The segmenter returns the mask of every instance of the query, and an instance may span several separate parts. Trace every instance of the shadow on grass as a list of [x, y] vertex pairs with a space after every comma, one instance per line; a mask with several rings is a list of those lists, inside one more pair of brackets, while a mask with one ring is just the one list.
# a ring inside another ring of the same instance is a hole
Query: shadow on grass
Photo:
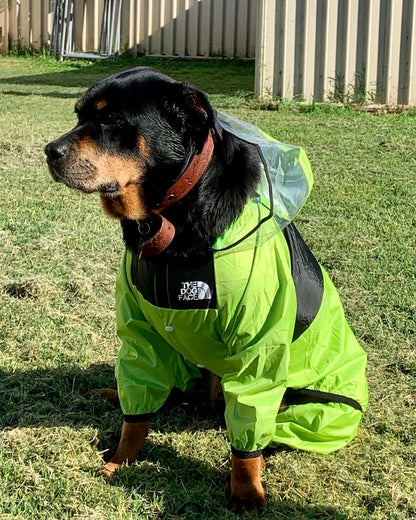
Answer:
[[10, 91], [2, 91], [1, 94], [3, 95], [7, 95], [21, 97], [37, 96], [44, 97], [49, 97], [63, 99], [72, 99], [70, 98], [76, 99], [82, 95], [83, 90], [78, 93], [70, 93], [54, 91], [55, 92], [39, 93], [16, 91], [8, 90]]
[[[179, 58], [157, 58], [146, 57], [138, 59], [123, 59], [115, 64], [101, 63], [75, 65], [69, 70], [62, 70], [39, 73], [18, 75], [0, 78], [0, 85], [17, 85], [22, 90], [10, 90], [2, 93], [12, 95], [35, 95], [48, 97], [65, 98], [77, 97], [94, 83], [112, 74], [139, 66], [151, 66], [180, 81], [188, 81], [203, 89], [208, 94], [232, 94], [243, 89], [252, 92], [254, 79], [254, 64], [237, 59], [205, 61], [201, 60], [183, 60]], [[56, 91], [32, 92], [26, 91], [27, 87], [54, 87], [77, 88], [78, 92], [64, 92]]]
[[[32, 96], [47, 97], [65, 99], [78, 99], [92, 84], [116, 71], [113, 68], [98, 70], [93, 66], [91, 72], [87, 73], [86, 69], [66, 71], [10, 77], [0, 78], [0, 86], [17, 86], [6, 90], [2, 90], [2, 95], [21, 96], [21, 97]], [[42, 91], [42, 87], [62, 87], [62, 91], [57, 90], [51, 91], [46, 90], [46, 88]], [[77, 88], [77, 92], [70, 92], [67, 88]], [[38, 90], [29, 90], [28, 87], [36, 87]]]
[[[121, 487], [139, 495], [142, 499], [151, 501], [156, 493], [163, 493], [164, 514], [162, 518], [210, 520], [214, 518], [223, 519], [239, 518], [228, 509], [228, 499], [230, 492], [230, 467], [228, 457], [224, 458], [219, 467], [215, 467], [195, 458], [180, 455], [168, 444], [148, 441], [145, 448], [143, 459], [136, 464], [128, 468], [122, 468], [109, 482], [109, 486]], [[307, 520], [317, 519], [348, 520], [348, 516], [336, 509], [328, 506], [321, 506], [287, 500], [277, 501], [269, 497], [263, 514], [259, 517], [263, 520]], [[248, 513], [244, 518], [257, 518]]]
[[97, 78], [97, 80], [110, 74], [116, 72], [138, 65], [129, 60], [126, 60], [117, 65], [103, 64], [84, 64], [78, 68], [74, 66], [68, 70], [61, 70], [29, 74], [25, 74], [8, 77], [0, 77], [0, 85], [6, 84], [24, 86], [44, 86], [73, 87], [86, 88], [90, 86], [92, 78]]
[[[39, 369], [9, 373], [0, 370], [0, 427], [63, 426], [81, 427], [87, 425], [99, 427], [104, 415], [116, 416], [116, 420], [122, 420], [122, 411], [97, 396], [91, 396], [90, 391], [99, 388], [116, 388], [113, 366], [106, 364], [96, 364], [84, 369], [72, 366], [48, 369]], [[155, 416], [155, 424], [164, 423], [169, 419], [169, 431], [180, 431], [180, 423], [198, 421], [199, 427], [201, 420], [216, 420], [219, 424], [218, 413], [212, 410], [209, 400], [208, 385], [204, 376], [196, 380], [192, 393], [186, 394], [174, 389], [167, 402]]]
[[[89, 391], [102, 387], [115, 387], [114, 368], [107, 364], [97, 364], [84, 369], [77, 367], [65, 367], [58, 369], [43, 369], [10, 373], [0, 371], [0, 428], [42, 427], [53, 427], [68, 426], [76, 428], [90, 426], [98, 429], [100, 442], [96, 450], [113, 452], [117, 446], [122, 419], [122, 411], [97, 397], [90, 397]], [[174, 518], [207, 520], [213, 518], [236, 518], [226, 507], [229, 490], [229, 463], [228, 456], [220, 463], [220, 467], [214, 467], [197, 458], [178, 454], [170, 444], [148, 439], [143, 460], [130, 467], [121, 469], [108, 483], [109, 488], [116, 486], [129, 490], [133, 497], [149, 503], [154, 502], [155, 495], [163, 495], [163, 518]], [[174, 391], [165, 406], [156, 414], [153, 424], [155, 431], [165, 432], [198, 431], [215, 428], [223, 421], [209, 404], [208, 387], [204, 375], [196, 384], [193, 392], [188, 395]], [[348, 520], [347, 516], [330, 507], [321, 507], [288, 500], [276, 501], [270, 499], [261, 519], [321, 519]]]

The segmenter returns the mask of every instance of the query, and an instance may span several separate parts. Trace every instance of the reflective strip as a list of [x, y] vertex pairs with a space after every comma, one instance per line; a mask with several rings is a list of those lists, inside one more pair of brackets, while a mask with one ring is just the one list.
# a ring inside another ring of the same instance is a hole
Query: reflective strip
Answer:
[[356, 400], [342, 395], [305, 388], [299, 389], [287, 388], [284, 395], [282, 404], [287, 405], [293, 405], [313, 403], [323, 403], [323, 404], [332, 402], [346, 404], [361, 412], [363, 412], [362, 406]]
[[296, 292], [297, 305], [296, 322], [292, 341], [294, 342], [310, 325], [318, 312], [322, 302], [324, 287], [322, 271], [318, 263], [292, 222], [283, 231], [285, 237], [289, 248], [291, 260], [291, 270]]

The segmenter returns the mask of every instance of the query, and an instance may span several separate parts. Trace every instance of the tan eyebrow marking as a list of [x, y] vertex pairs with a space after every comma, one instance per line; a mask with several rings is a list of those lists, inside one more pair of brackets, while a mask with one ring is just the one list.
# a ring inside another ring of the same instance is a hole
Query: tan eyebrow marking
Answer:
[[101, 110], [106, 107], [108, 103], [107, 102], [105, 99], [101, 99], [96, 102], [96, 110]]

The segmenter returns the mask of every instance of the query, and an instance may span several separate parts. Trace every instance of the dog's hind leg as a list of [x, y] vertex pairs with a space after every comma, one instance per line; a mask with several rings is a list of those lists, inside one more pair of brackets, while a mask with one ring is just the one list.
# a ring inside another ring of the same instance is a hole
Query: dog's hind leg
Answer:
[[211, 402], [214, 403], [217, 401], [222, 400], [223, 402], [224, 398], [221, 383], [221, 378], [210, 371], [208, 371], [209, 381], [210, 394]]
[[103, 475], [110, 477], [118, 470], [123, 463], [127, 465], [133, 463], [137, 456], [143, 449], [144, 441], [149, 428], [149, 422], [128, 423], [124, 420], [122, 428], [121, 435], [118, 447], [113, 457], [104, 466], [101, 471]]
[[115, 406], [120, 407], [120, 403], [117, 390], [108, 388], [100, 388], [102, 389], [97, 389], [89, 391], [89, 395], [94, 396], [98, 396]]
[[211, 405], [213, 410], [215, 414], [219, 416], [224, 414], [225, 407], [225, 403], [224, 396], [221, 384], [221, 378], [208, 370], [209, 380], [209, 384]]
[[233, 511], [240, 514], [246, 511], [251, 511], [259, 514], [265, 506], [265, 497], [263, 485], [261, 479], [261, 471], [266, 466], [262, 455], [256, 457], [243, 459], [239, 458], [232, 454], [231, 485], [231, 494], [230, 501]]

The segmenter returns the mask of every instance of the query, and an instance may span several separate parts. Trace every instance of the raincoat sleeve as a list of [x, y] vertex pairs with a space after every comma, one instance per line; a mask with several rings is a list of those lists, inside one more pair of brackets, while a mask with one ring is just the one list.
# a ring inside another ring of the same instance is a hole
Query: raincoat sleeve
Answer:
[[[221, 257], [222, 269], [218, 269], [220, 299], [229, 307], [223, 309], [222, 338], [227, 347], [229, 354], [226, 360], [226, 370], [222, 377], [222, 383], [226, 406], [225, 418], [230, 439], [234, 452], [255, 452], [264, 448], [269, 444], [276, 431], [276, 418], [287, 384], [291, 343], [296, 312], [296, 298], [291, 281], [290, 262], [270, 262], [277, 255], [283, 256], [288, 254], [282, 240], [271, 240], [254, 250]], [[233, 272], [234, 285], [225, 282], [222, 271]], [[269, 283], [263, 283], [266, 276]]]
[[233, 362], [239, 367], [236, 371], [226, 374], [222, 381], [226, 405], [225, 417], [227, 425], [227, 429], [233, 451], [237, 456], [244, 457], [263, 449], [269, 444], [275, 434], [276, 426], [276, 418], [283, 395], [285, 391], [288, 369], [289, 347], [285, 344], [272, 344], [258, 343], [234, 356]]
[[185, 391], [190, 385], [190, 381], [200, 376], [200, 371], [195, 366], [188, 362], [163, 339], [147, 321], [140, 307], [140, 295], [133, 285], [128, 275], [130, 264], [127, 256], [131, 253], [126, 253], [118, 276], [116, 294], [117, 333], [122, 343], [116, 366], [116, 376], [118, 387], [118, 393], [122, 410], [125, 415], [131, 416], [154, 413], [164, 404], [172, 388], [176, 387]]

